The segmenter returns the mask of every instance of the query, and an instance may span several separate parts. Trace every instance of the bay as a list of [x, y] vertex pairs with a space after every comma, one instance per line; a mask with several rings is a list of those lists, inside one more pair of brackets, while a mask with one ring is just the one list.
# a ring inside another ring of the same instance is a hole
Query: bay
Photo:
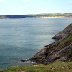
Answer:
[[55, 41], [51, 39], [52, 37], [60, 31], [62, 31], [65, 27], [71, 23], [72, 23], [72, 19], [70, 18], [19, 18], [17, 19], [0, 19], [0, 68], [6, 68], [10, 66], [19, 65], [18, 62], [22, 59], [26, 59], [30, 58], [41, 49], [46, 45], [50, 44], [51, 43]]

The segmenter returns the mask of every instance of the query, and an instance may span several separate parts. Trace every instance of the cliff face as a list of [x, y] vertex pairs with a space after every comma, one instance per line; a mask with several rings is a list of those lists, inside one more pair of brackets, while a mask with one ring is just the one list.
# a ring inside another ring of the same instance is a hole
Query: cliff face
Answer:
[[48, 45], [47, 45], [36, 54], [35, 53], [34, 58], [33, 56], [30, 60], [35, 62], [38, 63], [46, 64], [56, 61], [72, 61], [72, 24], [70, 24], [70, 25], [66, 27], [63, 31], [58, 33], [58, 34], [53, 37], [53, 39], [57, 40], [53, 43]]

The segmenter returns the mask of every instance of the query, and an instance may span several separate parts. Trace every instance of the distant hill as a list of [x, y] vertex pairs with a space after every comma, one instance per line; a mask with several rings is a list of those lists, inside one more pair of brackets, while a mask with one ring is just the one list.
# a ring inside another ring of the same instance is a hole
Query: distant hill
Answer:
[[30, 17], [34, 17], [31, 15], [6, 15], [7, 18], [23, 18]]
[[31, 15], [0, 15], [0, 18], [23, 18], [30, 17], [34, 17]]
[[40, 14], [30, 15], [0, 15], [1, 20], [3, 18], [25, 18], [30, 17], [28, 18], [37, 17], [72, 17], [72, 13], [44, 13]]
[[38, 14], [34, 16], [46, 16], [51, 17], [54, 16], [52, 17], [57, 16], [61, 16], [68, 17], [72, 17], [72, 13], [50, 13], [46, 14]]

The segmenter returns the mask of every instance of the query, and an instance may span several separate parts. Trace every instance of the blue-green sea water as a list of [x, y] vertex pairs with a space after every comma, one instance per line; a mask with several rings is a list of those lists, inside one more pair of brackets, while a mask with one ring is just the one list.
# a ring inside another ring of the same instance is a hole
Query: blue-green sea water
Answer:
[[37, 52], [41, 49], [46, 45], [51, 43], [55, 41], [51, 39], [52, 37], [60, 31], [64, 29], [65, 27], [71, 23], [72, 23], [72, 19], [68, 18], [46, 18], [48, 19], [40, 18], [19, 18], [17, 19], [0, 19], [0, 68], [5, 68], [10, 66], [19, 65], [18, 61], [19, 62], [22, 59], [27, 59], [31, 57]]

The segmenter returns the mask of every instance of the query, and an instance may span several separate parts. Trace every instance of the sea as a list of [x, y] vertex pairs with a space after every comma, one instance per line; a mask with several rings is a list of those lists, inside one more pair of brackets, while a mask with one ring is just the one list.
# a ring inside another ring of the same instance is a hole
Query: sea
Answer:
[[27, 65], [29, 64], [20, 63], [22, 62], [20, 60], [24, 59], [28, 59], [32, 57], [46, 45], [50, 44], [51, 43], [55, 41], [52, 38], [54, 35], [61, 31], [67, 26], [71, 23], [72, 23], [72, 18], [6, 18], [4, 19], [0, 19], [0, 66], [1, 70], [3, 68], [7, 68], [12, 66], [16, 66]]

